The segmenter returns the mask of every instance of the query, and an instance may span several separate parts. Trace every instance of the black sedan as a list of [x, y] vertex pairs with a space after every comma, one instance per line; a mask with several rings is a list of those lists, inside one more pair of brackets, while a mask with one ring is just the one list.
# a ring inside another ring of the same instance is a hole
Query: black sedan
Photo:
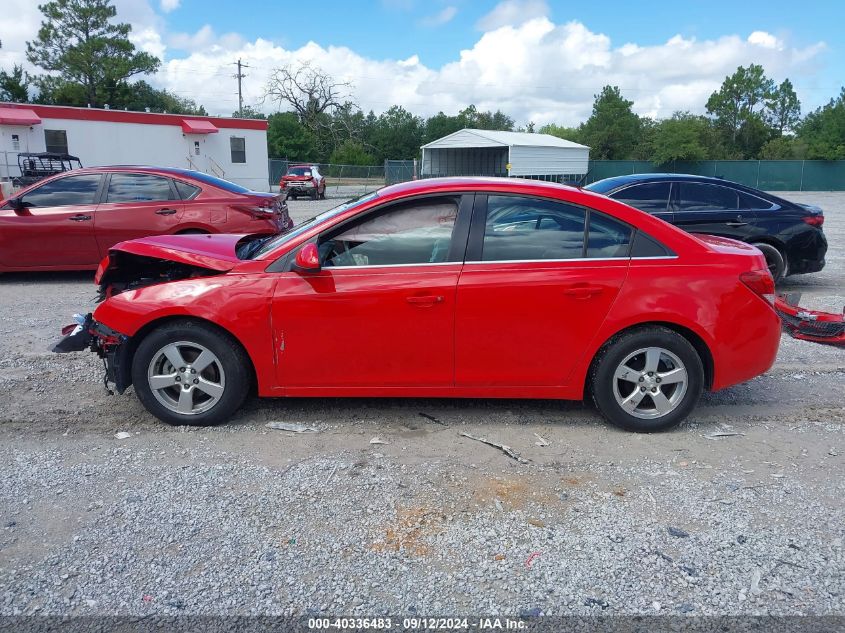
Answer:
[[586, 189], [600, 193], [661, 218], [690, 233], [703, 233], [727, 237], [753, 244], [763, 252], [773, 277], [777, 281], [788, 275], [820, 271], [824, 267], [827, 242], [822, 229], [824, 218], [822, 210], [815, 206], [797, 204], [761, 191], [722, 179], [682, 174], [656, 173], [627, 175], [609, 178], [588, 185]]

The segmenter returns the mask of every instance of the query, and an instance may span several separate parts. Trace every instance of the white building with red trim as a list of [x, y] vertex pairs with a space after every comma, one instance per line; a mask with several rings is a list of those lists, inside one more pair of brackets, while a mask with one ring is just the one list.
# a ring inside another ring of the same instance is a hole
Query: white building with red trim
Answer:
[[0, 179], [7, 180], [19, 176], [18, 154], [22, 152], [62, 152], [78, 157], [83, 166], [128, 165], [148, 165], [194, 169], [232, 181], [257, 191], [269, 191], [269, 176], [267, 138], [267, 121], [263, 120], [151, 113], [116, 110], [8, 103], [0, 103]]

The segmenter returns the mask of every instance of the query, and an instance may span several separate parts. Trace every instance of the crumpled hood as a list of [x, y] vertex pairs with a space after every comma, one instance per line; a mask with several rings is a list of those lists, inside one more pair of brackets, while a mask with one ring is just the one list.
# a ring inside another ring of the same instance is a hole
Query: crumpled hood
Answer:
[[[236, 246], [247, 236], [240, 234], [190, 234], [188, 235], [162, 235], [126, 241], [115, 245], [109, 250], [110, 254], [120, 252], [195, 266], [226, 273], [241, 261], [236, 255]], [[98, 268], [98, 277], [101, 272]]]

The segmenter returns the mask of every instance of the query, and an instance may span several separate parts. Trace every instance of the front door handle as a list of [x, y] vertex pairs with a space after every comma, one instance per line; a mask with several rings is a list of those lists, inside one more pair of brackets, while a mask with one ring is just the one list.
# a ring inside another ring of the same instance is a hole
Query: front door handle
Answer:
[[177, 213], [177, 209], [164, 208], [156, 211], [155, 213], [161, 215], [173, 215]]
[[84, 221], [88, 221], [92, 219], [92, 215], [77, 214], [68, 218], [69, 220], [77, 222]]
[[444, 298], [443, 296], [414, 296], [406, 297], [406, 300], [409, 304], [421, 307], [430, 307], [438, 303], [443, 302]]
[[726, 222], [726, 226], [732, 227], [736, 227], [745, 226], [749, 224], [748, 222], [736, 221], [728, 221], [730, 222]]
[[564, 290], [565, 295], [578, 299], [586, 299], [599, 294], [605, 289], [600, 286], [578, 286]]

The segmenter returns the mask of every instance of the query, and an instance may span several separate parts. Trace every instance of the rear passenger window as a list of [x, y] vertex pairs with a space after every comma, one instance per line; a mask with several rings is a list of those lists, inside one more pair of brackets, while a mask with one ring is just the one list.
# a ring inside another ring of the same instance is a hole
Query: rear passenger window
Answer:
[[163, 177], [147, 174], [115, 173], [111, 175], [106, 202], [111, 203], [122, 203], [156, 201], [167, 201], [175, 198], [170, 186], [170, 180]]
[[618, 201], [629, 205], [633, 207], [649, 213], [663, 212], [667, 211], [668, 203], [670, 192], [670, 183], [666, 182], [657, 182], [631, 186], [613, 194], [610, 197]]
[[691, 183], [681, 182], [680, 187], [680, 211], [705, 211], [738, 210], [738, 196], [736, 191], [722, 186], [703, 183]]
[[672, 256], [674, 253], [651, 237], [641, 231], [637, 231], [634, 237], [630, 253], [631, 258], [660, 257]]
[[632, 228], [628, 225], [598, 212], [590, 210], [588, 240], [586, 252], [586, 258], [619, 258], [628, 257]]
[[200, 188], [177, 180], [174, 182], [177, 190], [182, 200], [191, 200], [200, 192]]
[[762, 210], [771, 209], [774, 205], [770, 202], [756, 196], [742, 192], [738, 192], [739, 198], [739, 209], [760, 209]]
[[489, 196], [482, 254], [482, 261], [547, 260], [581, 258], [583, 254], [586, 212], [583, 208], [563, 203], [531, 198], [504, 196]]

